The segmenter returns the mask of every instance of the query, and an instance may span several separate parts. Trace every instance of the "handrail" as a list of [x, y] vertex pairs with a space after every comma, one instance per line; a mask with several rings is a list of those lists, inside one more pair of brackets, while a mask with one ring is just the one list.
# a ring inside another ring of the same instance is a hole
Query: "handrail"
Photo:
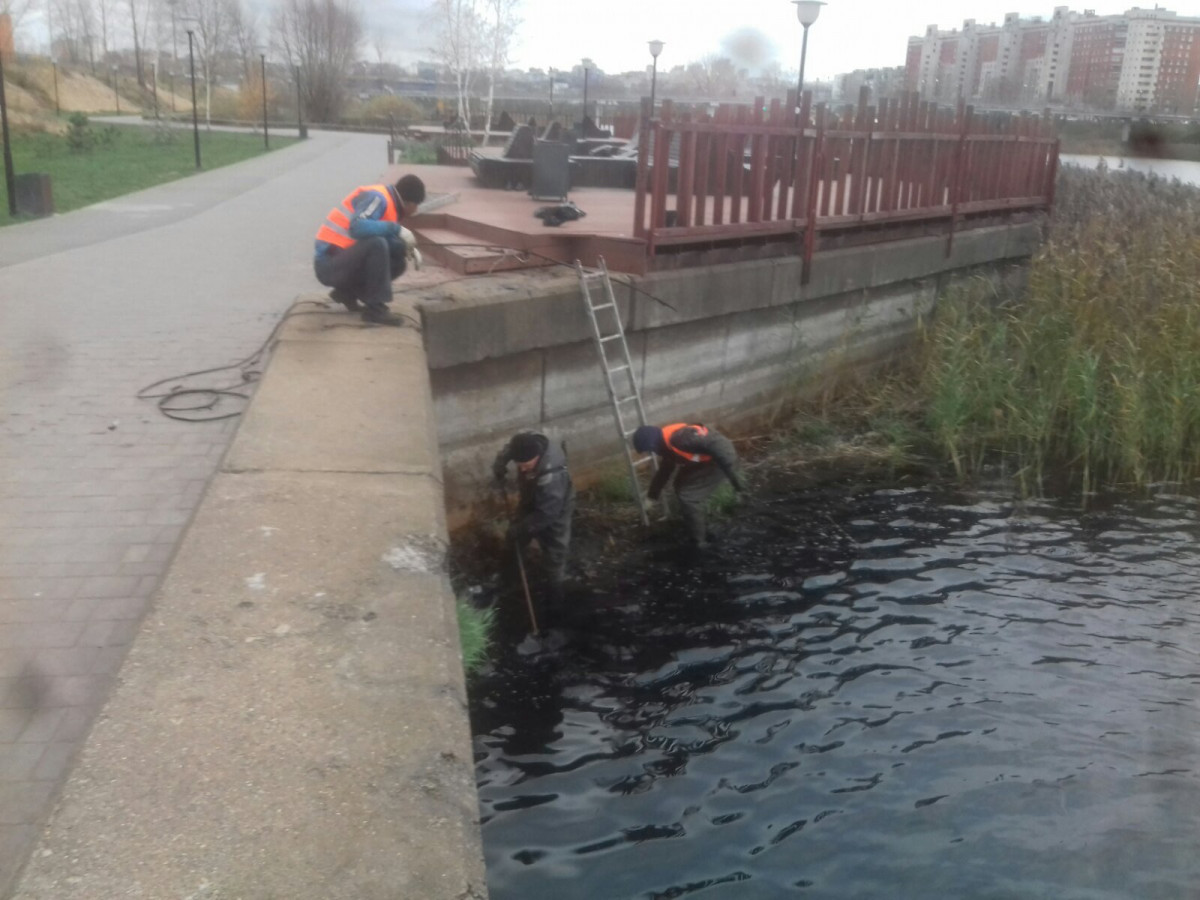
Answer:
[[634, 235], [645, 240], [652, 257], [657, 246], [674, 248], [797, 233], [797, 251], [810, 263], [817, 232], [855, 224], [949, 220], [948, 253], [962, 215], [1051, 207], [1058, 148], [1048, 110], [1042, 116], [979, 114], [963, 103], [955, 109], [940, 108], [912, 94], [871, 104], [864, 88], [856, 105], [835, 110], [824, 104], [813, 104], [810, 92], [804, 92], [797, 116], [794, 92], [765, 106], [761, 97], [751, 105], [721, 104], [712, 116], [676, 116], [671, 101], [663, 101], [655, 117], [644, 103], [634, 209]]

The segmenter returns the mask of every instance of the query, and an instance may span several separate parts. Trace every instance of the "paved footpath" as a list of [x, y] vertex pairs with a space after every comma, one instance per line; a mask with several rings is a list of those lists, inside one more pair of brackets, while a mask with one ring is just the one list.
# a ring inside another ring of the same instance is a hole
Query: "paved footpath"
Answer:
[[310, 269], [311, 236], [327, 209], [353, 185], [376, 180], [385, 169], [384, 137], [314, 132], [310, 140], [272, 154], [65, 215], [0, 230], [0, 898], [7, 897], [116, 673], [180, 537], [236, 427], [237, 419], [195, 425], [171, 420], [134, 394], [158, 379], [236, 362], [255, 352], [297, 295], [318, 290]]

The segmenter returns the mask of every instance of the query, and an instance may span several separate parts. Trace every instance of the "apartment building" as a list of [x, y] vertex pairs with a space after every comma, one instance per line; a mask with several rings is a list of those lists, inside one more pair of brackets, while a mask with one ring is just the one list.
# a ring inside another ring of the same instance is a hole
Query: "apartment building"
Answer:
[[968, 18], [960, 29], [943, 30], [930, 25], [923, 36], [909, 38], [906, 60], [906, 86], [930, 100], [945, 103], [960, 101], [1005, 104], [1062, 104], [1087, 108], [1188, 115], [1196, 114], [1200, 79], [1200, 18], [1188, 17], [1157, 7], [1151, 10], [1133, 8], [1120, 15], [1097, 16], [1093, 10], [1074, 12], [1064, 6], [1055, 8], [1051, 17], [1023, 19], [1011, 12], [1000, 24], [982, 25]]

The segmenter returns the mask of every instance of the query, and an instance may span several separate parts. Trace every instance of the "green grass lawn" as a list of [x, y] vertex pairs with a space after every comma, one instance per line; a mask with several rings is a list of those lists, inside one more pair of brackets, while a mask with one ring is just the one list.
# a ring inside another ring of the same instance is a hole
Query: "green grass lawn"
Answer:
[[[14, 168], [17, 174], [43, 173], [50, 174], [55, 211], [61, 213], [196, 173], [192, 129], [108, 125], [100, 119], [92, 119], [83, 131], [90, 132], [90, 148], [83, 150], [72, 150], [67, 136], [41, 133], [12, 135]], [[265, 153], [262, 135], [200, 131], [203, 169], [213, 169]], [[0, 226], [26, 220], [10, 218], [5, 181], [0, 178]], [[296, 139], [272, 135], [270, 141], [272, 150], [295, 143]]]

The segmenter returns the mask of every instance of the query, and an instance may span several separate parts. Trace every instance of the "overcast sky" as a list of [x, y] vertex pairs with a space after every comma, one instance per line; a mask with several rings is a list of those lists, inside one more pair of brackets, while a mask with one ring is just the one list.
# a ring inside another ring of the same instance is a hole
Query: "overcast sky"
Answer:
[[[738, 57], [747, 68], [777, 58], [786, 71], [798, 69], [802, 30], [790, 0], [520, 0], [521, 25], [511, 59], [513, 67], [569, 69], [588, 56], [605, 72], [634, 71], [650, 64], [647, 42], [657, 38], [667, 43], [658, 65], [664, 70], [712, 55]], [[809, 33], [805, 78], [827, 78], [853, 69], [904, 65], [907, 37], [923, 34], [927, 25], [958, 29], [966, 17], [981, 23], [1001, 22], [1006, 12], [1050, 18], [1055, 0], [1038, 3], [1020, 0], [829, 0]], [[370, 32], [381, 31], [385, 36], [385, 58], [403, 64], [432, 58], [433, 34], [429, 16], [430, 0], [358, 0]], [[21, 31], [31, 49], [46, 50], [46, 28], [38, 12], [30, 13]], [[1071, 9], [1093, 9], [1100, 15], [1120, 13], [1135, 5], [1127, 0], [1085, 0]], [[1163, 5], [1184, 15], [1197, 15], [1196, 0], [1164, 0]], [[273, 0], [249, 0], [264, 22]], [[363, 58], [375, 60], [374, 41], [368, 40], [362, 48]]]
[[[785, 69], [798, 69], [802, 32], [792, 3], [785, 0], [565, 0], [521, 0], [522, 27], [513, 55], [514, 66], [570, 68], [583, 57], [591, 57], [602, 70], [616, 72], [639, 69], [651, 62], [646, 42], [653, 38], [667, 42], [658, 64], [665, 69], [713, 54], [731, 55], [727, 40], [742, 29], [757, 32], [759, 40], [736, 41], [755, 57], [776, 56]], [[1054, 0], [1033, 4], [1026, 0], [830, 0], [809, 32], [805, 77], [824, 78], [859, 68], [904, 65], [907, 37], [922, 34], [929, 23], [944, 28], [959, 28], [966, 17], [981, 23], [1001, 22], [1006, 12], [1018, 12], [1023, 17], [1053, 15]], [[1137, 4], [1123, 0], [1086, 0], [1086, 7], [1102, 15], [1120, 13]], [[1170, 0], [1163, 5], [1184, 15], [1197, 15], [1191, 0], [1180, 7]], [[369, 8], [384, 9], [392, 0], [365, 0]], [[1070, 7], [1082, 12], [1085, 3]]]

